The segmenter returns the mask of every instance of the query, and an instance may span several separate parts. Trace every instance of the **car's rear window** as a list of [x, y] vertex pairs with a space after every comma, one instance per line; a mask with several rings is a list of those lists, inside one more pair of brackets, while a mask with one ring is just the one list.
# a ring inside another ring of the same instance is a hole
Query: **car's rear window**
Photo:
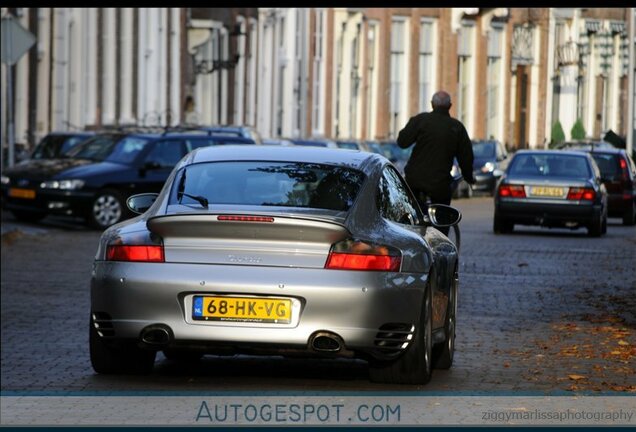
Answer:
[[271, 162], [251, 161], [249, 162], [217, 162], [194, 164], [183, 168], [176, 178], [170, 203], [176, 203], [197, 205], [197, 201], [186, 195], [200, 196], [206, 198], [210, 205], [219, 204], [302, 207], [347, 211], [353, 204], [365, 177], [362, 172], [347, 167], [308, 163], [290, 162]]
[[611, 178], [618, 176], [621, 174], [619, 158], [619, 154], [597, 153], [592, 153], [592, 157], [593, 157], [601, 173], [604, 177]]
[[123, 137], [115, 135], [105, 135], [103, 136], [96, 136], [73, 148], [66, 154], [68, 157], [98, 161], [105, 161], [128, 164], [132, 163], [143, 149], [152, 140], [141, 137], [129, 136]]
[[581, 156], [552, 154], [518, 154], [511, 163], [509, 170], [509, 175], [530, 176], [558, 177], [569, 178], [588, 178], [591, 174], [588, 162], [585, 157]]
[[36, 148], [32, 156], [33, 159], [43, 159], [56, 158], [61, 156], [76, 145], [87, 139], [86, 136], [49, 135], [47, 135]]

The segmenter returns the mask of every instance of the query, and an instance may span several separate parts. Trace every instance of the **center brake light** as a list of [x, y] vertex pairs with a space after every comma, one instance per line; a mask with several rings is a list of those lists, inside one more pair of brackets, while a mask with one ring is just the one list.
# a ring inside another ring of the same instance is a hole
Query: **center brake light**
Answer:
[[332, 245], [330, 252], [325, 265], [325, 269], [354, 270], [381, 271], [398, 272], [401, 265], [401, 254], [399, 250], [390, 246], [379, 245], [351, 239], [347, 239]]
[[571, 187], [569, 190], [567, 197], [568, 200], [577, 200], [594, 201], [596, 194], [593, 188], [587, 188]]
[[514, 185], [504, 184], [499, 187], [498, 195], [502, 197], [522, 198], [526, 198], [525, 189], [523, 185]]
[[217, 221], [227, 221], [250, 222], [274, 222], [274, 218], [272, 217], [253, 216], [235, 215], [221, 215], [217, 217]]

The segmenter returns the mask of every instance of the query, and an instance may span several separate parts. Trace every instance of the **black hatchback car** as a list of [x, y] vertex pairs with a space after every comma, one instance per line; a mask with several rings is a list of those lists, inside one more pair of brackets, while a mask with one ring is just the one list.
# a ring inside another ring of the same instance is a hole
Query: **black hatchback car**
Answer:
[[516, 153], [498, 184], [495, 197], [494, 232], [498, 234], [511, 232], [516, 224], [571, 228], [586, 227], [590, 236], [597, 237], [605, 233], [607, 229], [607, 193], [605, 185], [601, 181], [601, 175], [597, 165], [589, 154], [582, 152], [551, 150], [522, 150]]
[[474, 158], [473, 165], [473, 173], [476, 183], [471, 187], [477, 191], [484, 191], [494, 195], [495, 185], [507, 167], [508, 155], [505, 148], [499, 141], [493, 140], [477, 140], [472, 142]]
[[590, 153], [600, 169], [602, 180], [608, 191], [608, 216], [622, 218], [624, 225], [636, 225], [636, 165], [625, 149], [616, 148], [606, 143], [571, 143], [565, 149], [586, 151]]
[[103, 229], [133, 215], [127, 209], [125, 201], [129, 195], [147, 192], [159, 192], [176, 163], [191, 150], [204, 146], [224, 144], [255, 144], [252, 139], [230, 136], [180, 134], [106, 133], [97, 135], [74, 147], [61, 158], [24, 161], [4, 171], [1, 181], [2, 207], [11, 211], [17, 219], [34, 222], [50, 214], [81, 217], [91, 226], [98, 229]]

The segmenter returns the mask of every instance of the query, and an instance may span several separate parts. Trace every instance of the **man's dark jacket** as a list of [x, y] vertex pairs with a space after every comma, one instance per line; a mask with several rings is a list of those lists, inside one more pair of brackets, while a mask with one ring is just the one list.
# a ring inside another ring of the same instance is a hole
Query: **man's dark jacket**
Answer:
[[410, 118], [406, 126], [400, 131], [397, 140], [398, 144], [402, 149], [416, 143], [405, 169], [406, 179], [412, 190], [422, 190], [433, 196], [450, 198], [451, 194], [450, 186], [452, 181], [451, 170], [454, 156], [456, 157], [465, 180], [470, 183], [475, 183], [472, 172], [473, 158], [472, 143], [463, 124], [459, 121], [451, 117], [447, 110], [436, 109], [431, 112], [422, 113]]

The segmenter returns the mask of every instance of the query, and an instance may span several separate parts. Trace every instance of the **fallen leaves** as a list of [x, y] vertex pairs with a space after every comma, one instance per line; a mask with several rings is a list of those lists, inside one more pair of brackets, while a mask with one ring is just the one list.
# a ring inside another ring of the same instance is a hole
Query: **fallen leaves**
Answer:
[[575, 380], [575, 381], [587, 379], [587, 377], [582, 375], [573, 374], [571, 374], [567, 376], [570, 378], [568, 379]]

